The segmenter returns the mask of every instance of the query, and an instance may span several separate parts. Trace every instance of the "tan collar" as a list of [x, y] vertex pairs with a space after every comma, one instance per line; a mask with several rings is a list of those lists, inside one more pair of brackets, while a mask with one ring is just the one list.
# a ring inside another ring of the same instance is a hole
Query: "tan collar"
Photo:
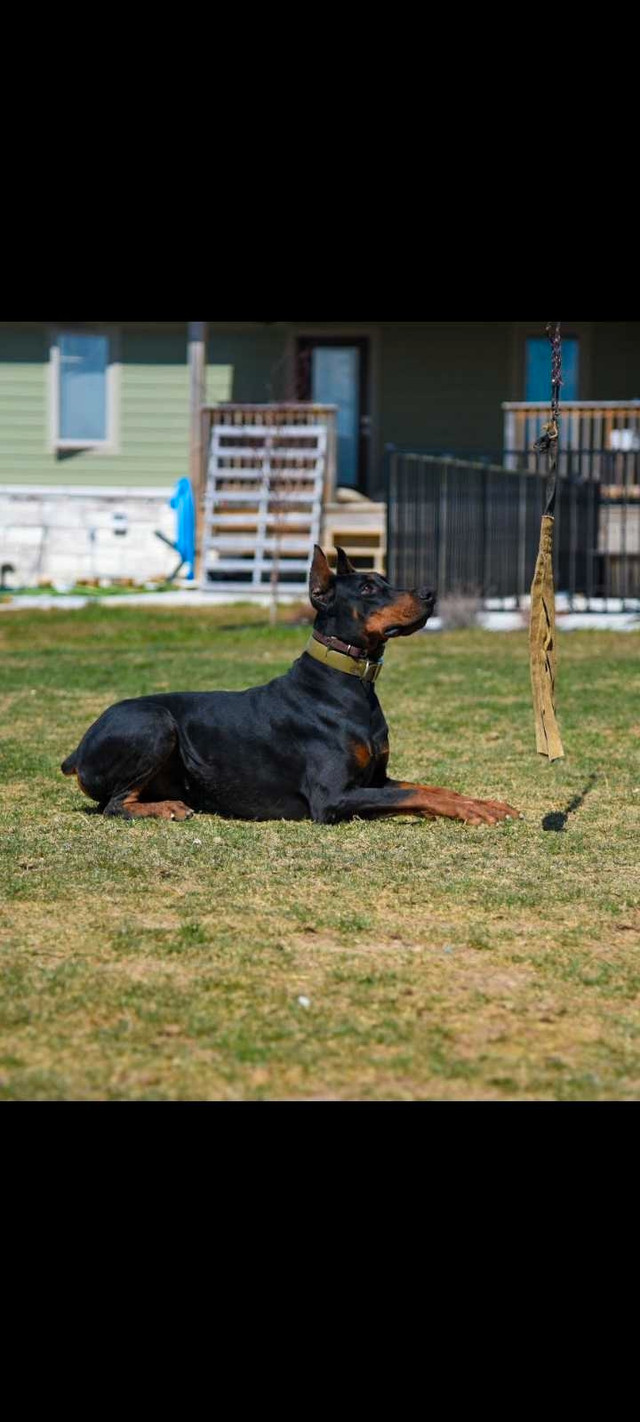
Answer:
[[364, 656], [355, 661], [350, 655], [336, 651], [320, 643], [312, 635], [305, 649], [308, 655], [333, 669], [360, 678], [363, 682], [373, 683], [377, 680], [383, 668], [383, 659], [374, 662], [369, 660]]

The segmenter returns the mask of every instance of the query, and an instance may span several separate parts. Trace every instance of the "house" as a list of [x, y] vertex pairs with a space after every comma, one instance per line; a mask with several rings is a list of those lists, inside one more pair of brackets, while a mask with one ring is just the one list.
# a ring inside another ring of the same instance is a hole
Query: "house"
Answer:
[[[505, 403], [547, 401], [550, 369], [544, 322], [59, 322], [0, 322], [0, 558], [20, 564], [23, 578], [41, 579], [48, 562], [42, 528], [55, 529], [66, 541], [69, 574], [144, 577], [169, 572], [176, 556], [155, 536], [156, 528], [169, 538], [174, 521], [166, 502], [179, 477], [189, 473], [196, 482], [201, 465], [200, 404], [310, 400], [338, 406], [337, 484], [375, 502], [385, 498], [385, 450], [387, 446], [499, 459], [505, 447]], [[565, 400], [573, 402], [621, 402], [620, 409], [640, 398], [640, 322], [564, 322]], [[634, 428], [623, 418], [620, 438], [635, 440]]]

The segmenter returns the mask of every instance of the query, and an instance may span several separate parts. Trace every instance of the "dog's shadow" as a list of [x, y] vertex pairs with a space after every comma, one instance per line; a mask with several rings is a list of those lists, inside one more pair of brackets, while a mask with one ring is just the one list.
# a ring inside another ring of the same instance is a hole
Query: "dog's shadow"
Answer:
[[580, 809], [597, 780], [597, 776], [594, 772], [589, 779], [583, 790], [574, 797], [564, 811], [552, 812], [545, 817], [542, 823], [542, 827], [545, 832], [563, 833], [565, 829], [570, 815]]

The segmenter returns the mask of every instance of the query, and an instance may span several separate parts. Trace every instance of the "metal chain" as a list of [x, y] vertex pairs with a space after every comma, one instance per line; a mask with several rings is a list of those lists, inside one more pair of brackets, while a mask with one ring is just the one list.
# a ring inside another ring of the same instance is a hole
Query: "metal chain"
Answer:
[[541, 435], [533, 447], [535, 452], [540, 453], [547, 452], [549, 477], [545, 515], [553, 515], [555, 511], [557, 488], [557, 478], [559, 443], [560, 405], [561, 391], [563, 382], [561, 322], [548, 322], [546, 329], [552, 351], [552, 395], [550, 420], [543, 428]]
[[558, 430], [560, 416], [559, 412], [560, 396], [563, 383], [561, 322], [547, 324], [547, 332], [552, 350], [552, 420]]

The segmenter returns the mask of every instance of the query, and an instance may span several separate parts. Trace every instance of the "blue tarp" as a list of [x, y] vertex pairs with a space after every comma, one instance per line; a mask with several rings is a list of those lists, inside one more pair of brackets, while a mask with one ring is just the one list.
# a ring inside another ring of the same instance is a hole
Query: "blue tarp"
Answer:
[[190, 566], [186, 576], [188, 580], [194, 580], [195, 546], [195, 510], [192, 489], [188, 478], [184, 477], [179, 480], [170, 502], [170, 507], [176, 510], [176, 518], [177, 528], [175, 545], [177, 550], [184, 562]]

